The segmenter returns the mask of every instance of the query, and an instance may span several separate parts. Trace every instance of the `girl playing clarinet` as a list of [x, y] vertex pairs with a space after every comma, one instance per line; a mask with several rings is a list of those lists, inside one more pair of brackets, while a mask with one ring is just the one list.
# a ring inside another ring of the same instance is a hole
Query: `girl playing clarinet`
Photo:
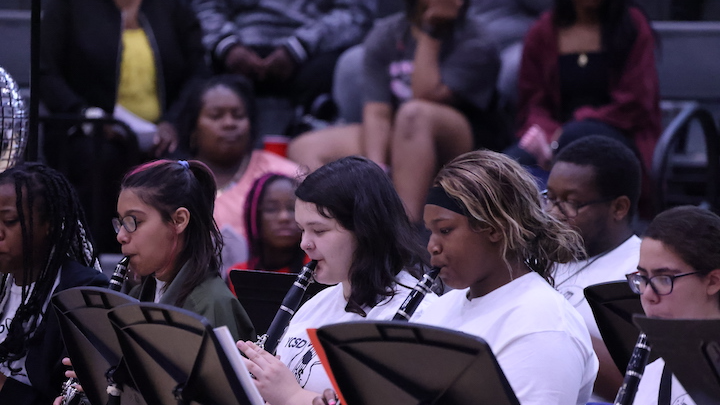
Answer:
[[[296, 190], [295, 218], [302, 231], [302, 247], [311, 259], [317, 261], [314, 277], [318, 283], [336, 285], [320, 292], [301, 307], [291, 321], [277, 349], [278, 359], [250, 342], [238, 342], [238, 347], [249, 358], [245, 362], [265, 400], [273, 405], [311, 404], [314, 398], [331, 385], [308, 338], [306, 328], [317, 328], [327, 324], [359, 320], [391, 320], [418, 280], [415, 273], [421, 265], [424, 254], [411, 224], [389, 178], [379, 166], [367, 159], [359, 157], [347, 157], [323, 166], [308, 176]], [[421, 313], [433, 298], [427, 296], [416, 313]]]
[[107, 286], [108, 279], [96, 268], [91, 268], [97, 263], [84, 214], [77, 196], [69, 182], [59, 172], [37, 163], [25, 163], [0, 173], [0, 404], [49, 404], [60, 390], [64, 376], [64, 366], [60, 363], [64, 348], [57, 319], [49, 308], [50, 298], [55, 292], [82, 285]]
[[[671, 209], [659, 214], [648, 226], [641, 243], [638, 272], [627, 275], [631, 288], [639, 294], [645, 314], [650, 317], [673, 319], [720, 319], [720, 230], [720, 217], [710, 211], [696, 207], [686, 206]], [[646, 367], [635, 397], [634, 405], [678, 404], [691, 405], [695, 404], [675, 377], [667, 370], [661, 358]]]
[[445, 294], [413, 321], [447, 328], [479, 336], [489, 344], [519, 401], [524, 405], [584, 405], [590, 396], [598, 367], [598, 361], [593, 351], [589, 334], [581, 317], [562, 295], [552, 288], [549, 272], [553, 262], [568, 262], [582, 254], [582, 244], [578, 234], [543, 211], [535, 181], [518, 163], [504, 155], [488, 151], [475, 151], [460, 156], [446, 165], [436, 177], [424, 209], [424, 223], [431, 233], [427, 248], [431, 255], [431, 265], [441, 269], [439, 277], [450, 287], [456, 289]]
[[159, 160], [142, 165], [129, 172], [123, 179], [117, 205], [118, 218], [112, 220], [118, 241], [122, 246], [122, 253], [129, 258], [129, 270], [141, 276], [143, 283], [129, 293], [142, 301], [163, 303], [180, 307], [205, 317], [214, 326], [227, 326], [234, 337], [242, 339], [255, 338], [254, 328], [243, 308], [224, 283], [219, 274], [219, 255], [223, 240], [212, 217], [216, 191], [215, 181], [208, 167], [198, 161], [182, 161]]

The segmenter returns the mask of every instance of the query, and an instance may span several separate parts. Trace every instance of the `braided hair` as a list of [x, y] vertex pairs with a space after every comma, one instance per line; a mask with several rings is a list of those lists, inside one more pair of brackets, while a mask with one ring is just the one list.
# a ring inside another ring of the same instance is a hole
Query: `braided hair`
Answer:
[[[295, 180], [285, 175], [274, 173], [266, 173], [256, 180], [253, 184], [247, 196], [244, 209], [245, 228], [248, 236], [248, 243], [250, 249], [248, 263], [255, 263], [265, 270], [271, 270], [265, 267], [266, 265], [263, 255], [264, 250], [263, 231], [261, 206], [270, 185], [279, 180], [285, 180], [291, 182], [296, 189], [297, 185]], [[289, 266], [292, 272], [299, 273], [303, 265], [303, 261], [305, 254], [298, 243], [293, 261]]]
[[[22, 301], [8, 329], [7, 337], [0, 344], [0, 362], [9, 364], [26, 356], [31, 338], [42, 335], [40, 328], [41, 320], [45, 315], [44, 310], [61, 267], [69, 258], [85, 266], [100, 269], [93, 247], [84, 213], [77, 195], [68, 180], [59, 172], [39, 163], [24, 163], [0, 173], [0, 185], [13, 185], [16, 196], [16, 205], [22, 238], [22, 272], [23, 280], [35, 281], [35, 288], [25, 281], [22, 290]], [[35, 221], [48, 225], [48, 233], [46, 239], [49, 249], [41, 255], [32, 241], [37, 240], [34, 234]], [[11, 273], [0, 276], [0, 302], [5, 298], [14, 282]]]

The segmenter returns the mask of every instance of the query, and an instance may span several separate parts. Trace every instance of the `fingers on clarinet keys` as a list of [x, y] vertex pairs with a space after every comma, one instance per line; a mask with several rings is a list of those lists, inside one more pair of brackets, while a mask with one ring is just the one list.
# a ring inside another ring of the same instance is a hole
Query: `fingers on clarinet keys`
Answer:
[[339, 405], [341, 404], [335, 392], [331, 389], [325, 389], [322, 396], [317, 397], [313, 399], [312, 405]]

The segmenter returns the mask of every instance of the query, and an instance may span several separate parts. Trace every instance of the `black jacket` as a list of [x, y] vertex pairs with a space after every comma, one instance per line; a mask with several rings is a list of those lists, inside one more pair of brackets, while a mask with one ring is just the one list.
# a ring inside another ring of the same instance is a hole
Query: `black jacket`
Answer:
[[[100, 107], [111, 115], [115, 105], [120, 71], [122, 32], [121, 14], [113, 0], [48, 0], [44, 8], [41, 29], [41, 99], [52, 113], [76, 113], [89, 106]], [[147, 35], [154, 53], [157, 73], [157, 87], [163, 115], [162, 120], [172, 120], [173, 107], [183, 87], [192, 79], [209, 75], [204, 49], [201, 43], [201, 29], [196, 17], [183, 1], [173, 0], [143, 0], [140, 8], [139, 21]], [[171, 117], [166, 116], [170, 109]]]
[[[65, 349], [61, 336], [59, 323], [50, 304], [46, 313], [34, 336], [32, 337], [25, 364], [29, 379], [33, 385], [30, 387], [11, 378], [7, 379], [0, 393], [0, 404], [45, 405], [51, 404], [54, 398], [60, 395], [66, 367], [60, 363], [65, 354]], [[78, 286], [94, 286], [105, 287], [109, 284], [107, 277], [96, 270], [81, 265], [74, 261], [67, 261], [62, 267], [59, 285], [54, 292], [60, 291]]]

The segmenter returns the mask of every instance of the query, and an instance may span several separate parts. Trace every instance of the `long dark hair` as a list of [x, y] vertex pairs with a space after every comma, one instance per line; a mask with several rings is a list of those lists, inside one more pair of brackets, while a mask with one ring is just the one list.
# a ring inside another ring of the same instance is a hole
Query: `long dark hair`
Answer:
[[[629, 11], [630, 7], [641, 9], [631, 0], [605, 0], [602, 4], [599, 11], [599, 19], [601, 23], [601, 38], [603, 50], [607, 51], [614, 66], [621, 72], [637, 37], [638, 30], [633, 21]], [[568, 27], [574, 24], [577, 18], [573, 0], [555, 0], [553, 19], [554, 24], [558, 27]]]
[[[35, 280], [35, 286], [30, 292], [28, 282], [22, 287], [22, 301], [9, 327], [7, 336], [0, 346], [0, 363], [7, 362], [8, 365], [26, 355], [31, 337], [41, 335], [39, 328], [41, 316], [53, 316], [43, 312], [43, 307], [48, 300], [61, 267], [68, 260], [74, 260], [85, 266], [98, 266], [84, 213], [76, 193], [67, 179], [57, 171], [38, 163], [24, 163], [0, 173], [0, 185], [13, 184], [16, 195], [16, 207], [22, 235], [23, 259], [23, 280]], [[36, 219], [49, 225], [49, 233], [46, 238], [49, 248], [46, 256], [39, 256], [34, 245], [34, 223]], [[9, 275], [4, 275], [0, 281], [0, 301], [4, 299], [12, 282]]]
[[[254, 182], [246, 198], [244, 210], [245, 227], [248, 238], [250, 254], [249, 262], [254, 261], [263, 266], [265, 265], [265, 261], [263, 257], [264, 248], [264, 244], [262, 236], [262, 222], [260, 218], [260, 206], [265, 196], [266, 191], [272, 183], [281, 180], [285, 180], [291, 182], [295, 187], [297, 184], [295, 180], [282, 174], [272, 173], [266, 173]], [[292, 272], [296, 273], [300, 271], [303, 265], [303, 261], [305, 254], [298, 243], [293, 261], [289, 266]], [[262, 270], [271, 270], [263, 268]]]
[[121, 190], [132, 189], [143, 202], [158, 210], [164, 220], [168, 222], [173, 221], [171, 216], [179, 207], [184, 207], [190, 212], [190, 221], [184, 232], [184, 247], [173, 263], [175, 275], [186, 262], [193, 270], [181, 287], [176, 306], [182, 306], [188, 295], [200, 284], [209, 277], [219, 276], [220, 254], [223, 244], [221, 235], [213, 217], [214, 203], [217, 189], [213, 175], [206, 165], [198, 161], [181, 161], [159, 160], [144, 164], [130, 171], [122, 180]]
[[179, 142], [181, 149], [193, 157], [197, 152], [192, 145], [192, 135], [197, 128], [198, 118], [203, 106], [203, 98], [208, 91], [217, 87], [224, 87], [229, 89], [235, 93], [243, 103], [250, 123], [250, 145], [252, 146], [257, 138], [256, 125], [257, 114], [254, 99], [254, 94], [251, 83], [241, 76], [235, 75], [216, 75], [204, 81], [196, 81], [187, 89], [183, 93], [181, 97], [181, 107], [175, 123], [178, 132]]
[[393, 287], [398, 273], [404, 269], [418, 276], [417, 266], [424, 266], [425, 252], [406, 214], [402, 203], [389, 178], [378, 165], [363, 157], [353, 156], [340, 159], [323, 166], [309, 175], [296, 190], [296, 195], [300, 200], [315, 204], [321, 216], [336, 219], [342, 227], [354, 234], [357, 244], [349, 274], [351, 289], [346, 311], [366, 316], [362, 306], [373, 307], [385, 298], [394, 295]]

